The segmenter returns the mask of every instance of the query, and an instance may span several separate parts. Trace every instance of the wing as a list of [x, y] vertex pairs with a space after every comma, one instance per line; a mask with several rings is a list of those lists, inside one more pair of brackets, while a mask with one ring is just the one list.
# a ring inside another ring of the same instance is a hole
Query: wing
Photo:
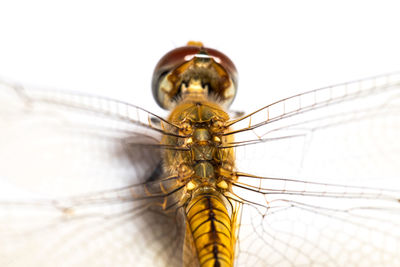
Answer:
[[[237, 266], [334, 265], [391, 265], [399, 259], [395, 251], [399, 248], [398, 215], [397, 167], [394, 163], [399, 155], [395, 140], [399, 129], [396, 108], [398, 81], [393, 77], [378, 77], [379, 82], [358, 93], [348, 89], [319, 89], [292, 97], [268, 106], [248, 116], [232, 121], [232, 127], [236, 126], [236, 142], [228, 145], [236, 147], [239, 182], [235, 183], [234, 197], [243, 207], [239, 238]], [[147, 209], [164, 201], [165, 194], [158, 182], [153, 189], [151, 180], [143, 185], [150, 171], [157, 172], [158, 158], [154, 149], [158, 134], [163, 131], [163, 120], [140, 109], [143, 115], [120, 116], [120, 109], [111, 108], [116, 101], [103, 105], [96, 104], [97, 98], [60, 92], [45, 97], [26, 93], [3, 103], [2, 122], [11, 129], [4, 131], [4, 147], [10, 148], [1, 155], [6, 163], [2, 169], [9, 186], [4, 190], [8, 200], [16, 198], [14, 188], [28, 188], [20, 194], [25, 196], [33, 193], [50, 194], [50, 200], [3, 203], [1, 207], [6, 215], [0, 224], [8, 244], [2, 252], [3, 263], [11, 266], [42, 265], [83, 265], [90, 266], [119, 265], [177, 265], [181, 257], [177, 251], [183, 251], [175, 240], [183, 236], [176, 226], [177, 220], [156, 209]], [[73, 194], [87, 193], [76, 197], [61, 197], [69, 191]], [[272, 109], [284, 106], [283, 112], [273, 115]], [[18, 168], [21, 162], [28, 164], [29, 169]], [[353, 89], [360, 82], [344, 85]], [[328, 91], [329, 98], [316, 97]], [[13, 147], [25, 153], [15, 155]], [[50, 138], [40, 139], [43, 131]], [[38, 156], [38, 151], [46, 151], [45, 155]], [[290, 100], [301, 105], [289, 105]], [[157, 159], [150, 165], [148, 159]], [[128, 144], [135, 149], [126, 149]], [[55, 202], [53, 196], [59, 196]]]
[[400, 164], [400, 141], [400, 74], [391, 74], [310, 91], [281, 100], [231, 122], [231, 126], [237, 128], [226, 134], [235, 134], [236, 141], [228, 145], [236, 148], [238, 176], [234, 189], [236, 201], [242, 202], [243, 208], [239, 238], [237, 266], [244, 266], [350, 266], [396, 266], [400, 264]]
[[165, 120], [138, 107], [114, 100], [75, 93], [22, 88], [18, 86], [2, 83], [0, 90], [0, 163], [1, 186], [0, 211], [0, 237], [2, 244], [0, 251], [0, 266], [123, 266], [163, 265], [175, 258], [179, 261], [174, 248], [180, 244], [176, 241], [182, 234], [177, 231], [176, 216], [170, 216], [165, 210], [167, 192], [161, 186], [167, 187], [168, 179], [156, 183], [153, 176], [160, 173], [160, 149], [159, 142]]

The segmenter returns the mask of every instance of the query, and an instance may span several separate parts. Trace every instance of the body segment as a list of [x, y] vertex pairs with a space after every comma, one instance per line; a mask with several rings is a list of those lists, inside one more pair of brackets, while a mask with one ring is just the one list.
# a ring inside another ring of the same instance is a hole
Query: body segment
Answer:
[[223, 135], [229, 130], [228, 123], [230, 119], [228, 115], [224, 110], [232, 101], [235, 95], [237, 82], [236, 69], [232, 62], [224, 55], [218, 51], [203, 47], [201, 43], [189, 43], [188, 46], [175, 49], [162, 58], [154, 71], [153, 82], [153, 93], [160, 106], [171, 110], [168, 120], [169, 125], [164, 125], [164, 129], [169, 134], [164, 134], [161, 143], [166, 148], [163, 153], [163, 168], [168, 177], [174, 177], [177, 182], [176, 188], [183, 188], [183, 193], [171, 201], [181, 206], [185, 219], [186, 227], [185, 246], [190, 248], [190, 261], [183, 260], [184, 264], [192, 266], [196, 260], [200, 266], [233, 266], [234, 256], [234, 250], [236, 243], [236, 224], [239, 210], [239, 206], [231, 201], [232, 183], [237, 180], [235, 173], [235, 158], [233, 149], [224, 145], [233, 141], [232, 135]]
[[221, 136], [225, 130], [224, 124], [230, 117], [216, 104], [201, 98], [189, 98], [173, 110], [170, 116], [169, 121], [177, 125], [180, 130], [175, 133], [186, 137], [165, 135], [162, 141], [167, 146], [174, 147], [174, 149], [167, 149], [164, 155], [164, 168], [171, 175], [177, 176], [181, 184], [185, 187], [183, 197], [178, 200], [183, 204], [186, 217], [188, 238], [194, 242], [195, 253], [200, 262], [200, 266], [233, 266], [234, 249], [236, 237], [234, 232], [237, 212], [231, 205], [226, 195], [231, 188], [229, 184], [235, 178], [230, 175], [234, 167], [234, 156], [233, 149], [221, 148], [231, 137]]

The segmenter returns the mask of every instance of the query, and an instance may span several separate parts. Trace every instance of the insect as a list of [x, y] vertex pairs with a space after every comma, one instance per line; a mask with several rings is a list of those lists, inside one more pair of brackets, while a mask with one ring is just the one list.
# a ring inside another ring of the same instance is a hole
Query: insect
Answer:
[[228, 109], [237, 89], [236, 67], [225, 54], [197, 43], [191, 42], [167, 53], [155, 68], [152, 84], [153, 95], [157, 103], [170, 112], [167, 117], [159, 116], [132, 104], [102, 97], [70, 92], [27, 88], [1, 82], [0, 111], [1, 134], [0, 171], [2, 182], [0, 213], [1, 266], [332, 266], [395, 266], [400, 264], [400, 143], [398, 139], [400, 131], [400, 76], [398, 72], [300, 93], [262, 107], [246, 115]]

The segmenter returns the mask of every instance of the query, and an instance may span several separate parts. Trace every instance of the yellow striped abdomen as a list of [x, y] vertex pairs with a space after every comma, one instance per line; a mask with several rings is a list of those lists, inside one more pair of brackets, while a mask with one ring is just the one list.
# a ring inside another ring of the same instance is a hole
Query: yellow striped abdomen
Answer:
[[233, 266], [234, 250], [235, 240], [232, 220], [222, 198], [224, 198], [221, 194], [216, 191], [212, 191], [208, 193], [203, 193], [196, 196], [190, 201], [186, 209], [187, 220], [189, 231], [192, 235], [196, 249], [200, 264], [203, 267], [229, 267]]

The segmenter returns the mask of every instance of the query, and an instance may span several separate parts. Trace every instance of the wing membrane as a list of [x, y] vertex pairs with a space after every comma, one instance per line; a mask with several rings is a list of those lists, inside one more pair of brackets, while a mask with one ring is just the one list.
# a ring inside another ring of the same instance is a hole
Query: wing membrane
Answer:
[[[307, 177], [316, 176], [318, 180], [326, 178], [329, 183], [332, 179], [341, 180], [358, 176], [354, 182], [360, 181], [367, 178], [388, 177], [397, 177], [397, 165], [393, 161], [399, 158], [400, 149], [399, 144], [396, 140], [400, 132], [400, 79], [398, 73], [387, 76], [380, 76], [369, 79], [316, 90], [294, 96], [265, 107], [247, 116], [232, 122], [238, 129], [232, 131], [235, 135], [235, 141], [227, 146], [236, 147], [240, 171], [263, 176], [273, 176], [289, 178], [296, 178], [300, 172]], [[267, 117], [270, 109], [282, 110], [279, 115]], [[283, 110], [283, 106], [289, 107], [288, 102], [301, 103], [302, 107], [294, 105], [292, 109]], [[304, 95], [313, 99], [308, 105], [303, 105]], [[325, 173], [316, 173], [318, 168], [322, 163], [326, 169]], [[314, 101], [319, 98], [314, 96], [320, 94], [328, 96], [319, 101]], [[247, 125], [239, 128], [239, 124]], [[358, 88], [353, 90], [345, 88]], [[361, 165], [365, 168], [363, 171]]]
[[[240, 234], [238, 266], [247, 264], [257, 266], [344, 266], [396, 266], [400, 261], [398, 251], [400, 244], [400, 167], [397, 163], [400, 159], [400, 148], [397, 138], [400, 133], [399, 85], [397, 75], [389, 76], [311, 91], [305, 94], [315, 95], [324, 92], [327, 97], [320, 99], [315, 96], [308, 106], [301, 105], [291, 110], [287, 109], [268, 118], [268, 108], [288, 106], [285, 100], [300, 103], [304, 93], [268, 106], [242, 119], [246, 125], [235, 131], [238, 137], [231, 145], [237, 149], [239, 179], [234, 188], [235, 196], [244, 204]], [[346, 88], [359, 88], [351, 93]], [[377, 79], [385, 82], [373, 81]]]
[[[40, 265], [45, 266], [150, 266], [179, 266], [184, 258], [181, 246], [184, 229], [178, 203], [169, 198], [181, 189], [170, 185], [177, 178], [165, 177], [161, 182], [148, 178], [159, 174], [161, 150], [169, 148], [159, 146], [158, 141], [167, 121], [138, 107], [112, 100], [72, 93], [37, 90], [19, 90], [6, 85], [7, 97], [2, 97], [0, 109], [1, 141], [0, 161], [6, 163], [0, 167], [2, 177], [6, 181], [2, 191], [0, 236], [10, 244], [1, 250], [1, 265], [14, 266]], [[242, 204], [242, 220], [240, 225], [237, 266], [318, 266], [369, 265], [391, 266], [400, 264], [398, 253], [400, 246], [400, 183], [399, 172], [400, 147], [397, 139], [400, 134], [399, 75], [393, 74], [306, 92], [280, 101], [231, 122], [236, 140], [226, 146], [235, 148], [238, 162], [234, 189], [231, 199]]]
[[175, 259], [178, 263], [182, 258], [174, 256], [179, 249], [174, 250], [182, 234], [177, 229], [176, 204], [167, 201], [173, 190], [165, 191], [162, 187], [174, 189], [174, 178], [168, 177], [161, 181], [146, 182], [160, 166], [160, 150], [159, 141], [163, 126], [160, 118], [140, 108], [113, 100], [72, 93], [17, 88], [3, 83], [0, 93], [0, 147], [0, 172], [2, 184], [0, 202], [0, 239], [8, 245], [0, 249], [2, 266], [101, 266], [164, 265], [167, 259]]
[[[246, 126], [224, 134], [227, 135], [234, 134], [248, 131], [252, 131], [265, 125], [272, 124], [278, 121], [281, 123], [287, 118], [311, 111], [324, 108], [351, 101], [355, 99], [360, 99], [383, 94], [389, 92], [394, 92], [398, 97], [400, 82], [400, 73], [383, 75], [361, 80], [313, 90], [286, 98], [273, 103], [240, 118], [233, 120], [226, 125], [231, 126], [240, 124]], [[258, 129], [261, 133], [255, 136], [262, 137], [270, 132], [263, 129]], [[355, 109], [360, 109], [360, 106], [350, 105]], [[367, 105], [372, 103], [365, 101]]]

